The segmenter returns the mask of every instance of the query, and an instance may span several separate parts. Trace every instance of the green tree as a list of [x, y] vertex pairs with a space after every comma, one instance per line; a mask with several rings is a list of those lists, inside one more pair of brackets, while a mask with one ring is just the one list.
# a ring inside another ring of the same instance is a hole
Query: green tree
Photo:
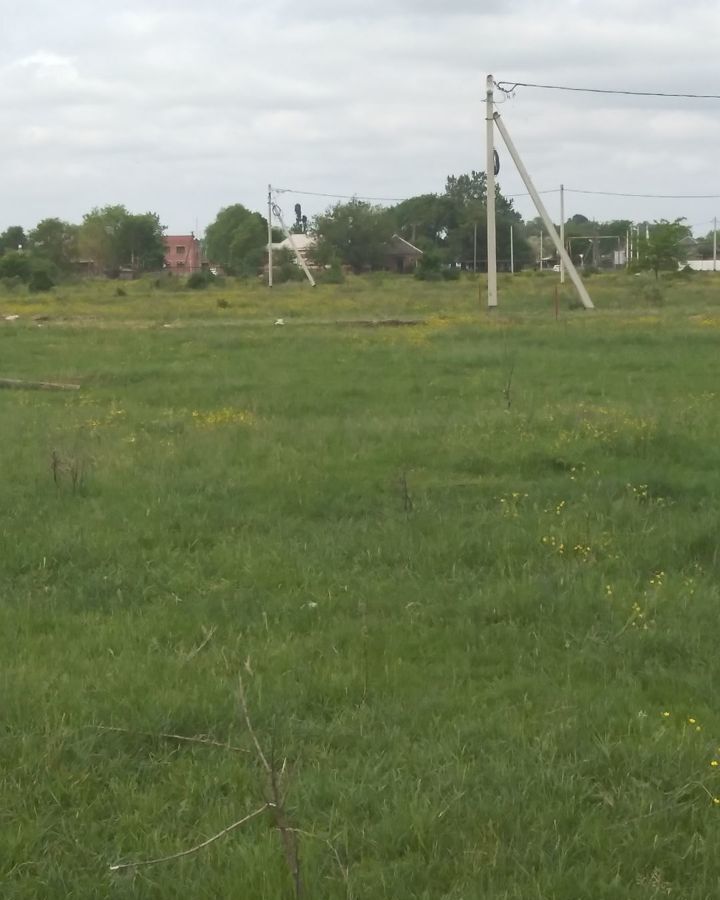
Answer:
[[120, 236], [123, 225], [129, 214], [126, 208], [122, 204], [100, 208], [95, 208], [84, 216], [79, 231], [79, 245], [80, 253], [83, 257], [93, 260], [96, 266], [101, 270], [109, 272], [117, 271], [122, 264], [120, 248]]
[[657, 280], [660, 270], [677, 270], [679, 264], [687, 258], [683, 246], [682, 241], [690, 235], [690, 228], [683, 224], [685, 218], [679, 218], [673, 221], [663, 220], [656, 221], [649, 229], [649, 236], [641, 236], [638, 246], [639, 252], [638, 267], [642, 270], [652, 270]]
[[205, 236], [205, 245], [206, 253], [211, 262], [221, 266], [230, 274], [253, 274], [262, 265], [267, 249], [267, 221], [261, 214], [249, 210], [241, 204], [234, 204], [221, 210], [212, 224], [208, 226]]
[[143, 272], [161, 268], [165, 253], [163, 238], [164, 227], [155, 213], [131, 214], [122, 204], [94, 209], [84, 216], [78, 237], [80, 253], [95, 262], [98, 268], [107, 272], [115, 272], [121, 267], [132, 267]]
[[21, 251], [13, 250], [7, 250], [0, 258], [0, 277], [7, 278], [16, 278], [26, 282], [30, 279], [33, 269], [32, 259], [29, 254]]
[[24, 229], [20, 226], [11, 226], [0, 234], [0, 254], [10, 251], [16, 251], [20, 248], [25, 248], [27, 242], [27, 238]]
[[48, 218], [41, 221], [28, 235], [28, 242], [34, 256], [38, 256], [47, 260], [61, 272], [69, 271], [78, 254], [78, 226], [63, 221], [57, 218]]
[[157, 214], [149, 212], [142, 214], [128, 214], [121, 223], [117, 234], [118, 254], [122, 266], [129, 266], [140, 271], [156, 271], [162, 268], [165, 256], [165, 246], [163, 235], [165, 229], [162, 225]]
[[350, 266], [355, 272], [382, 267], [386, 246], [393, 233], [392, 222], [384, 208], [355, 199], [346, 203], [338, 203], [316, 218], [313, 227], [317, 242], [313, 255], [317, 262], [324, 265], [338, 262]]
[[443, 249], [449, 232], [452, 202], [448, 196], [432, 193], [412, 197], [389, 209], [387, 215], [395, 233], [414, 244], [422, 250]]
[[[457, 262], [469, 269], [477, 255], [479, 269], [486, 266], [487, 224], [487, 184], [485, 172], [472, 171], [469, 175], [449, 176], [446, 181], [445, 196], [451, 204], [446, 241], [446, 254], [448, 261]], [[511, 227], [515, 268], [522, 268], [530, 261], [532, 256], [521, 217], [514, 209], [512, 199], [504, 197], [496, 183], [495, 197], [497, 256], [499, 266], [509, 268], [511, 256]]]

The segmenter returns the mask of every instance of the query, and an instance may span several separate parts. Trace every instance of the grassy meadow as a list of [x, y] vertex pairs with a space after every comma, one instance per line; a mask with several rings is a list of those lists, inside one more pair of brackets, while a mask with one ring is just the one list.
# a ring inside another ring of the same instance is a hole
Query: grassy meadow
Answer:
[[[705, 275], [656, 283], [643, 277], [597, 276], [587, 282], [598, 310], [584, 313], [552, 276], [502, 277], [500, 308], [490, 316], [478, 302], [482, 281], [424, 283], [395, 277], [352, 279], [341, 285], [263, 287], [230, 282], [196, 293], [143, 282], [70, 284], [44, 296], [0, 291], [0, 377], [81, 384], [79, 392], [0, 390], [0, 893], [3, 900], [292, 898], [300, 870], [301, 897], [404, 900], [635, 900], [665, 897], [701, 900], [720, 897], [720, 655], [718, 651], [720, 483], [720, 283]], [[284, 800], [196, 853], [153, 866], [109, 870], [189, 850], [282, 795]]]

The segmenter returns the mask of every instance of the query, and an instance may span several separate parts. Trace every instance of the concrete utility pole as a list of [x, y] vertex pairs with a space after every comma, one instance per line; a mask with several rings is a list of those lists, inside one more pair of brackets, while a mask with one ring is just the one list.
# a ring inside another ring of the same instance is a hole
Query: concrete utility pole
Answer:
[[[560, 239], [564, 248], [565, 245], [565, 206], [564, 185], [561, 183], [560, 190], [560, 213], [561, 217], [560, 230]], [[561, 255], [560, 262], [560, 283], [565, 284], [565, 268], [563, 260]]]
[[510, 227], [510, 262], [511, 274], [515, 274], [514, 257], [514, 230], [512, 224]]
[[543, 271], [544, 267], [543, 262], [543, 233], [541, 228], [540, 234], [539, 253], [539, 271]]
[[713, 272], [717, 271], [717, 217], [714, 217], [713, 224]]
[[302, 255], [299, 251], [294, 239], [292, 232], [288, 229], [283, 218], [282, 211], [278, 204], [272, 204], [272, 210], [277, 218], [284, 233], [294, 253], [298, 266], [302, 268], [310, 285], [315, 288], [316, 283]]
[[474, 225], [474, 238], [473, 261], [473, 272], [476, 273], [477, 271], [477, 222]]
[[487, 79], [486, 108], [486, 201], [487, 223], [487, 277], [488, 281], [487, 302], [489, 310], [497, 307], [498, 300], [497, 291], [496, 223], [495, 198], [495, 164], [494, 141], [494, 78], [488, 74]]
[[587, 309], [594, 309], [594, 305], [574, 265], [561, 241], [557, 231], [531, 178], [499, 114], [495, 113], [494, 119], [506, 146], [517, 168], [559, 254], [577, 291], [583, 306]]
[[272, 224], [273, 207], [272, 196], [272, 188], [270, 184], [268, 186], [268, 248], [268, 287], [273, 288], [273, 269]]

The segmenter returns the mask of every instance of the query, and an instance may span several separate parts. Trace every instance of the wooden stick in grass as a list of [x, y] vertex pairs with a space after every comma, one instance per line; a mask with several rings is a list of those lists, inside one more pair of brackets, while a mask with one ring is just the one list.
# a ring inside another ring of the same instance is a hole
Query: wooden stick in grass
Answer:
[[11, 389], [41, 390], [60, 391], [72, 391], [80, 389], [80, 385], [63, 383], [47, 382], [37, 382], [14, 379], [0, 378], [0, 388]]
[[267, 803], [257, 810], [229, 826], [217, 834], [198, 845], [183, 851], [163, 857], [150, 860], [120, 864], [110, 866], [110, 871], [115, 872], [125, 870], [151, 866], [176, 860], [193, 854], [205, 848], [263, 813], [268, 809], [272, 807], [272, 804]]

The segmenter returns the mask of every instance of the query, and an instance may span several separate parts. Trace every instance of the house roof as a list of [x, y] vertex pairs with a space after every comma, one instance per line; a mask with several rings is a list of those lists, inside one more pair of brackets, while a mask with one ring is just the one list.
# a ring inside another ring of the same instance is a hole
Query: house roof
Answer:
[[[300, 253], [305, 252], [316, 244], [316, 240], [314, 236], [306, 234], [293, 234], [292, 239], [295, 246]], [[274, 250], [288, 249], [292, 251], [292, 245], [288, 237], [281, 242], [271, 244]]]
[[164, 235], [162, 240], [167, 244], [189, 245], [199, 240], [192, 232], [190, 235]]
[[388, 251], [398, 255], [411, 256], [422, 256], [424, 252], [397, 234], [393, 234], [391, 241], [388, 245]]

